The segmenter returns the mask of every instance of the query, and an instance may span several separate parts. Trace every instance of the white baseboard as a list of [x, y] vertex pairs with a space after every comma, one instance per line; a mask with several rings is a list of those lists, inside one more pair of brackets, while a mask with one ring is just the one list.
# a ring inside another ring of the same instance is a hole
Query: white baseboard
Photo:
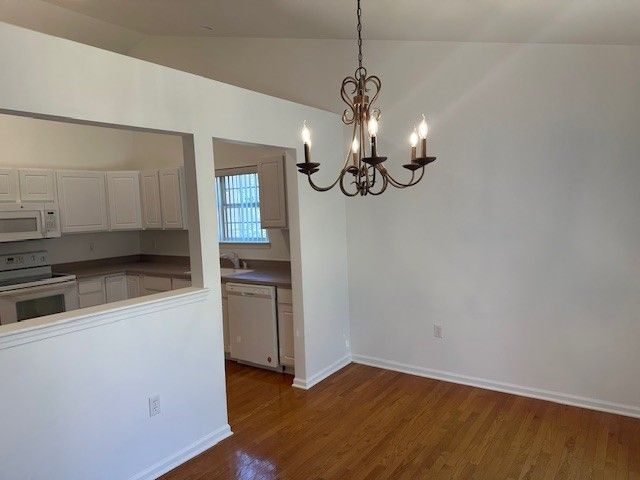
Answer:
[[363, 355], [353, 354], [352, 358], [354, 363], [362, 364], [389, 370], [460, 384], [522, 396], [533, 398], [600, 411], [632, 417], [640, 418], [640, 407], [615, 403], [597, 399], [511, 384], [457, 374], [449, 372], [430, 369]]
[[172, 455], [169, 456], [139, 473], [131, 477], [130, 480], [154, 480], [178, 466], [215, 445], [224, 439], [232, 435], [231, 427], [228, 424], [215, 431], [205, 436], [188, 446]]
[[348, 354], [317, 373], [306, 379], [295, 377], [292, 385], [297, 388], [307, 390], [351, 363], [353, 362], [350, 354]]

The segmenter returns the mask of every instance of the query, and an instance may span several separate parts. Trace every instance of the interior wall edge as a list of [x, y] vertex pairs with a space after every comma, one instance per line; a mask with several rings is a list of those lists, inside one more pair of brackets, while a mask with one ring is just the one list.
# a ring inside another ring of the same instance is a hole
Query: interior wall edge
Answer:
[[318, 372], [307, 378], [295, 376], [292, 386], [301, 389], [306, 390], [310, 389], [330, 376], [337, 372], [351, 363], [352, 363], [352, 356], [350, 352], [348, 354]]
[[129, 478], [129, 480], [154, 480], [166, 473], [219, 443], [223, 440], [233, 435], [230, 425], [227, 423], [176, 453], [169, 456], [145, 470]]

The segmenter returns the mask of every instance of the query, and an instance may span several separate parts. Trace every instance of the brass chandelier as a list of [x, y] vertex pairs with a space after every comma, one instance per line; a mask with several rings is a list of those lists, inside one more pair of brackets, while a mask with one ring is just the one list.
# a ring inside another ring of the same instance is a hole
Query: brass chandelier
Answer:
[[[410, 172], [410, 179], [406, 182], [399, 181], [389, 173], [383, 164], [388, 158], [377, 154], [377, 140], [381, 110], [373, 105], [380, 93], [381, 81], [376, 75], [367, 76], [367, 71], [363, 66], [361, 9], [360, 0], [357, 0], [358, 66], [353, 76], [347, 76], [342, 82], [340, 95], [347, 106], [342, 115], [342, 122], [347, 125], [353, 125], [350, 148], [342, 168], [334, 182], [324, 187], [316, 185], [312, 179], [312, 175], [319, 170], [320, 163], [311, 162], [311, 132], [305, 121], [301, 133], [304, 144], [305, 162], [296, 164], [300, 173], [307, 175], [309, 183], [314, 190], [322, 192], [327, 191], [338, 185], [345, 196], [351, 197], [359, 195], [380, 195], [391, 185], [396, 188], [405, 188], [415, 185], [423, 178], [426, 165], [435, 161], [436, 157], [427, 155], [427, 143], [428, 125], [423, 114], [419, 125], [410, 135], [411, 157], [410, 162], [402, 166]], [[369, 145], [368, 157], [366, 150], [367, 138]], [[420, 155], [418, 156], [418, 143], [420, 143]]]

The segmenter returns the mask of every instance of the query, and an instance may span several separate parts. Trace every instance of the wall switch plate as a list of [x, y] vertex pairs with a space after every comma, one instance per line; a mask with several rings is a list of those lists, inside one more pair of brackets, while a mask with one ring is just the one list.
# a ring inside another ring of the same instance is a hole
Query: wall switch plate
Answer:
[[434, 337], [439, 338], [443, 338], [443, 334], [442, 325], [433, 324], [433, 333]]
[[149, 416], [152, 417], [161, 414], [160, 399], [159, 395], [154, 395], [156, 396], [149, 397], [148, 402], [149, 400]]

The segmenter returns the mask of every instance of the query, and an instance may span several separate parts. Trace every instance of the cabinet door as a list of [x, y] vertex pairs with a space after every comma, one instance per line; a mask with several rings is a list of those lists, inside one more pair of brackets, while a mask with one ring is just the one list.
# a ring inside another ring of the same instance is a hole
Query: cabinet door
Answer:
[[160, 277], [148, 276], [146, 275], [141, 277], [141, 289], [143, 295], [148, 295], [172, 290], [171, 278], [165, 277]]
[[135, 298], [140, 296], [140, 281], [138, 275], [126, 275], [127, 291], [127, 298], [132, 299], [130, 298]]
[[140, 185], [139, 172], [135, 171], [121, 171], [117, 172], [106, 172], [109, 206], [109, 217], [111, 230], [142, 230], [140, 195]]
[[284, 157], [282, 156], [260, 158], [258, 162], [259, 189], [260, 203], [260, 217], [262, 228], [287, 228], [287, 222], [286, 199], [284, 169]]
[[228, 354], [230, 351], [230, 342], [229, 327], [228, 306], [228, 302], [227, 298], [222, 297], [222, 312], [223, 328], [224, 350]]
[[78, 286], [79, 302], [80, 308], [84, 308], [99, 305], [106, 303], [105, 284], [104, 277], [95, 277], [78, 280]]
[[293, 314], [292, 305], [286, 304], [278, 304], [278, 330], [280, 350], [280, 361], [282, 365], [294, 367], [295, 366], [294, 357], [294, 339]]
[[160, 194], [159, 178], [157, 170], [141, 172], [141, 187], [142, 207], [143, 227], [149, 229], [162, 229], [162, 224]]
[[126, 279], [124, 274], [119, 274], [117, 275], [111, 275], [105, 277], [105, 282], [106, 302], [109, 303], [123, 300], [127, 299], [127, 288]]
[[172, 278], [171, 283], [172, 281], [172, 290], [174, 290], [182, 288], [186, 288], [191, 287], [191, 281], [189, 280], [178, 278]]
[[25, 169], [21, 169], [19, 173], [20, 197], [23, 202], [35, 201], [40, 202], [56, 202], [55, 174], [53, 170]]
[[18, 195], [19, 191], [18, 186], [18, 180], [17, 171], [13, 169], [0, 168], [0, 202], [17, 202], [19, 198]]
[[164, 169], [159, 171], [159, 176], [160, 194], [163, 228], [168, 229], [183, 229], [182, 201], [180, 174], [178, 167], [177, 168]]
[[69, 233], [100, 231], [105, 231], [109, 229], [106, 196], [106, 185], [104, 172], [81, 171], [58, 171], [57, 176], [62, 232]]

